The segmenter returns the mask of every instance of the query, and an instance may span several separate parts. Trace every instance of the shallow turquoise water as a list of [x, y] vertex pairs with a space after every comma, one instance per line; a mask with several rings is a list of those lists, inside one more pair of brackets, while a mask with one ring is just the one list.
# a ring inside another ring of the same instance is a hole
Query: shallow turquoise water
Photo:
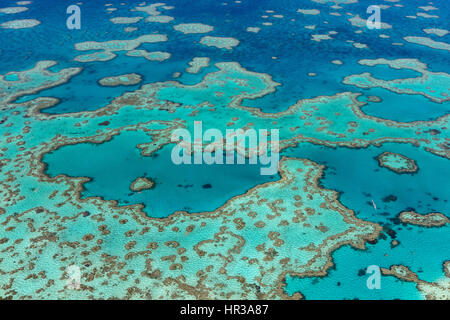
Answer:
[[[413, 146], [393, 144], [386, 144], [381, 147], [372, 147], [356, 150], [342, 148], [335, 150], [309, 145], [288, 151], [287, 155], [304, 156], [327, 166], [324, 177], [321, 181], [322, 186], [340, 191], [339, 200], [346, 206], [353, 209], [359, 218], [379, 223], [385, 228], [384, 234], [376, 244], [369, 244], [366, 251], [356, 250], [349, 247], [342, 248], [333, 253], [335, 266], [325, 278], [288, 278], [286, 290], [291, 294], [299, 290], [309, 299], [418, 299], [418, 294], [414, 284], [402, 282], [392, 277], [382, 277], [380, 290], [369, 290], [366, 285], [367, 275], [357, 275], [362, 270], [366, 270], [367, 266], [374, 265], [387, 268], [394, 264], [406, 264], [423, 279], [427, 281], [434, 281], [442, 277], [442, 262], [448, 256], [450, 239], [450, 227], [430, 228], [398, 224], [396, 217], [402, 211], [413, 209], [420, 213], [436, 212], [447, 212], [449, 207], [448, 188], [442, 187], [446, 185], [445, 181], [450, 174], [450, 168], [447, 163], [447, 159], [423, 153]], [[416, 174], [398, 174], [387, 169], [379, 167], [375, 157], [383, 152], [392, 150], [415, 159], [419, 168]], [[391, 249], [390, 242], [395, 239], [401, 243], [397, 246]], [[348, 160], [365, 165], [348, 166]], [[396, 235], [393, 239], [387, 232], [394, 229]], [[396, 196], [395, 201], [389, 200], [387, 196]], [[377, 211], [373, 206], [371, 199], [376, 203]]]

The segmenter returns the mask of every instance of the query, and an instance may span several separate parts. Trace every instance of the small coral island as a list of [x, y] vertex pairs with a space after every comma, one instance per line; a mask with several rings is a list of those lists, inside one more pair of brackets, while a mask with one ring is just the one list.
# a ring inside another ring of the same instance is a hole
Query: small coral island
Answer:
[[145, 190], [150, 189], [154, 187], [154, 182], [151, 180], [147, 178], [143, 177], [140, 177], [133, 181], [134, 182], [130, 185], [130, 189], [135, 192], [139, 192]]
[[446, 216], [441, 213], [429, 213], [424, 215], [411, 211], [407, 212], [400, 212], [399, 218], [401, 222], [411, 224], [428, 227], [436, 227], [443, 226], [450, 222]]

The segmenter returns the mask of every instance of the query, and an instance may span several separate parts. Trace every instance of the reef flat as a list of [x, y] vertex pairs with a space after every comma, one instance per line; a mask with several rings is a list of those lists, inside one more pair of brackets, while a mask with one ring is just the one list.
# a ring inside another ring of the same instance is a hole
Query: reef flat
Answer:
[[5, 22], [1, 24], [0, 23], [0, 27], [7, 29], [21, 29], [32, 28], [38, 26], [41, 22], [35, 19], [25, 19], [23, 20], [14, 20]]
[[185, 34], [189, 34], [206, 33], [210, 32], [214, 30], [214, 27], [207, 25], [199, 23], [191, 23], [187, 24], [179, 24], [174, 26], [174, 29]]
[[186, 72], [191, 73], [195, 73], [193, 74], [199, 73], [201, 69], [209, 66], [209, 63], [210, 59], [206, 57], [196, 57], [191, 61], [189, 63], [189, 68], [186, 69]]
[[388, 269], [382, 269], [383, 274], [396, 277], [402, 280], [415, 283], [418, 289], [421, 293], [426, 299], [435, 300], [450, 300], [450, 261], [446, 261], [443, 265], [444, 272], [447, 276], [447, 277], [431, 283], [423, 280], [420, 280], [419, 277], [405, 266], [399, 265], [392, 266]]
[[[82, 290], [77, 293], [79, 297], [102, 298], [107, 291], [110, 297], [147, 298], [231, 298], [235, 297], [258, 298], [281, 298], [285, 296], [282, 290], [283, 275], [289, 272], [301, 275], [323, 274], [331, 265], [330, 252], [338, 246], [349, 244], [364, 249], [364, 241], [376, 238], [380, 229], [377, 225], [364, 222], [354, 217], [352, 212], [336, 202], [336, 193], [316, 187], [321, 174], [321, 167], [307, 160], [295, 159], [283, 159], [281, 165], [281, 180], [256, 187], [245, 194], [235, 198], [214, 212], [208, 213], [189, 214], [180, 212], [161, 220], [148, 219], [144, 216], [133, 216], [136, 207], [114, 208], [113, 204], [93, 198], [82, 201], [86, 207], [74, 217], [70, 213], [73, 205], [69, 201], [58, 206], [58, 213], [38, 207], [6, 221], [5, 228], [16, 231], [1, 240], [3, 248], [14, 242], [16, 250], [8, 252], [20, 261], [32, 244], [19, 237], [21, 233], [30, 234], [39, 244], [41, 254], [25, 258], [33, 265], [32, 274], [42, 274], [37, 279], [28, 277], [31, 283], [21, 288], [48, 288], [32, 293], [42, 298], [55, 297], [67, 297], [62, 284], [49, 276], [59, 268], [63, 269], [69, 258], [81, 257], [76, 263], [84, 266]], [[27, 281], [27, 272], [21, 272], [22, 266], [5, 264], [5, 259], [0, 265], [3, 272], [10, 275], [9, 280], [11, 284]], [[30, 291], [6, 290], [3, 295], [13, 298], [27, 298]], [[110, 241], [124, 243], [121, 252], [104, 252]], [[72, 192], [76, 192], [76, 182], [60, 176], [59, 181], [72, 184]], [[95, 265], [101, 265], [108, 269], [108, 280], [105, 282], [104, 273]], [[28, 220], [29, 215], [33, 216], [33, 224], [28, 227], [22, 222]], [[291, 250], [293, 241], [298, 243], [297, 253], [293, 255]], [[59, 246], [58, 258], [52, 257], [52, 252]], [[51, 259], [52, 263], [45, 263], [45, 257]], [[286, 192], [290, 194], [289, 200], [283, 196]], [[190, 245], [182, 244], [188, 238]], [[137, 264], [141, 272], [135, 273]], [[322, 204], [316, 208], [317, 200]], [[249, 279], [248, 270], [253, 274]]]
[[[417, 60], [403, 59], [392, 61], [388, 61], [385, 59], [379, 59], [375, 60], [363, 60], [359, 61], [360, 64], [370, 66], [385, 64], [394, 69], [408, 69], [416, 71], [422, 74], [421, 77], [405, 79], [398, 79], [390, 81], [381, 80], [371, 77], [370, 73], [366, 73], [358, 75], [347, 76], [343, 81], [345, 84], [349, 84], [364, 88], [379, 87], [399, 93], [416, 94], [420, 94], [436, 102], [442, 102], [449, 99], [450, 89], [450, 75], [445, 73], [433, 73], [428, 71], [426, 65]], [[417, 88], [418, 89], [409, 89], [412, 87]]]
[[218, 47], [216, 48], [232, 50], [232, 48], [238, 45], [239, 45], [239, 40], [229, 37], [220, 37], [206, 36], [202, 38], [201, 37], [200, 43], [207, 46]]

